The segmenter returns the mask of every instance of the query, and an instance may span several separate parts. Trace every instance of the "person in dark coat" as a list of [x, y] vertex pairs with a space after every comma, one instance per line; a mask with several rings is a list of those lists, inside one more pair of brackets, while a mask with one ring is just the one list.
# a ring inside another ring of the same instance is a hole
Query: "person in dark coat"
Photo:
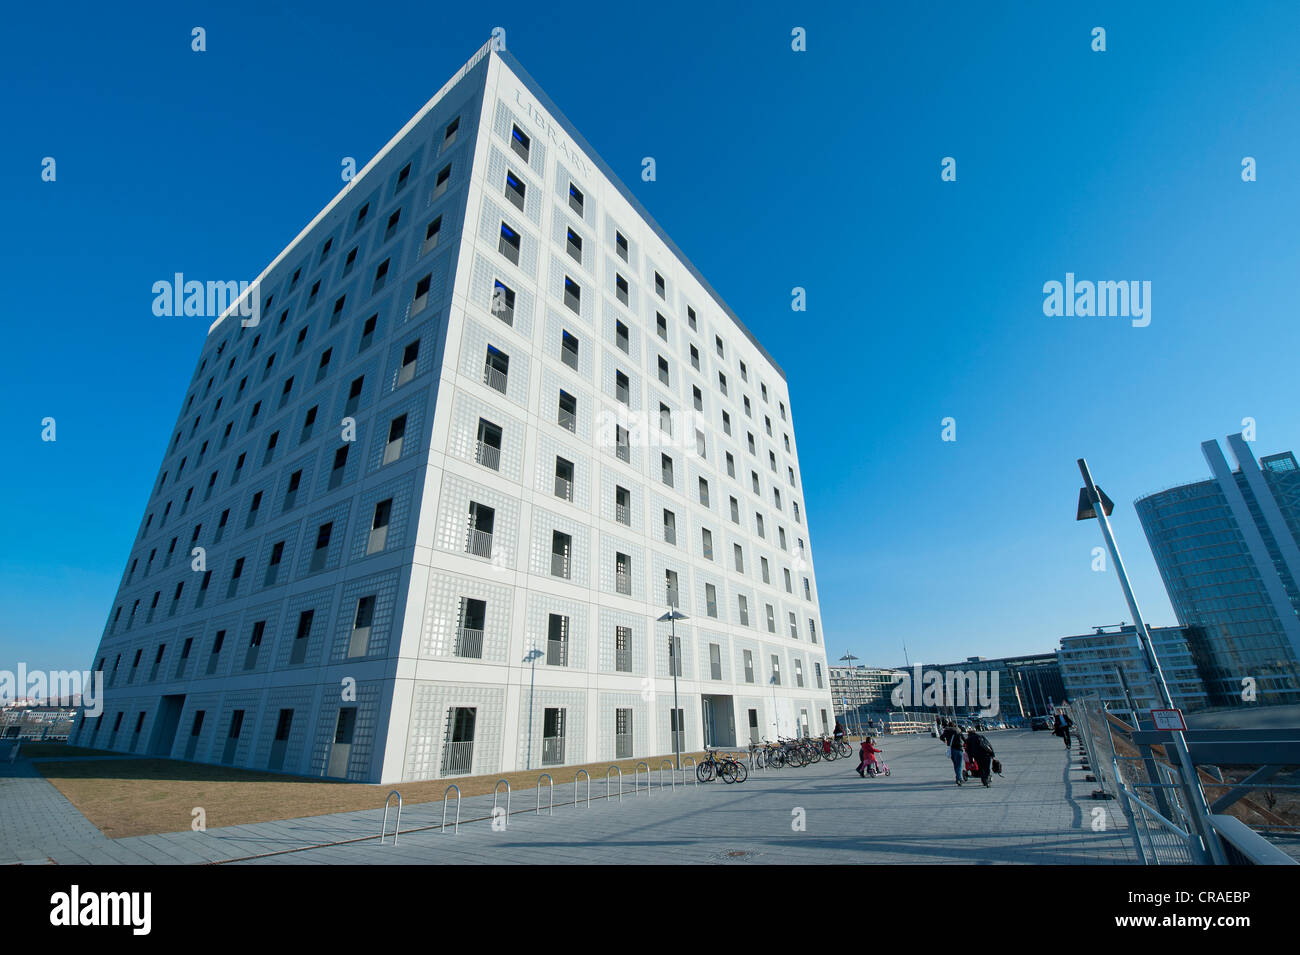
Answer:
[[977, 765], [980, 778], [984, 787], [988, 787], [992, 784], [990, 778], [992, 761], [994, 754], [993, 750], [984, 743], [979, 733], [972, 727], [965, 738], [965, 744], [966, 752]]
[[952, 721], [946, 721], [944, 730], [939, 736], [947, 748], [949, 757], [953, 763], [956, 785], [962, 785], [962, 773], [964, 757], [963, 737]]
[[1065, 711], [1061, 710], [1056, 713], [1055, 720], [1054, 734], [1063, 738], [1065, 748], [1069, 750], [1071, 743], [1071, 737], [1070, 732], [1073, 725], [1073, 721]]

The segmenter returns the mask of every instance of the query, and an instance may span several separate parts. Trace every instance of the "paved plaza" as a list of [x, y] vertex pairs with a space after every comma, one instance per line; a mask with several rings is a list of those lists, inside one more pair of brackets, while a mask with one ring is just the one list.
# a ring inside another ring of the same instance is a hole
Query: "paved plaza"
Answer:
[[863, 780], [854, 773], [855, 759], [752, 774], [745, 784], [670, 785], [670, 774], [640, 778], [624, 777], [621, 802], [616, 780], [593, 779], [589, 809], [584, 785], [576, 808], [571, 777], [558, 770], [554, 814], [547, 814], [549, 792], [543, 789], [539, 816], [535, 790], [513, 792], [507, 829], [491, 825], [492, 796], [464, 799], [459, 833], [439, 831], [442, 803], [405, 806], [399, 843], [378, 844], [381, 809], [189, 832], [107, 840], [23, 759], [0, 766], [0, 862], [182, 864], [212, 862], [269, 864], [862, 863], [947, 863], [1110, 864], [1135, 862], [1131, 840], [1116, 801], [1094, 801], [1076, 755], [1068, 759], [1059, 739], [1047, 733], [1011, 731], [989, 734], [1006, 773], [988, 790], [975, 783], [956, 788], [942, 744], [929, 737], [884, 737], [882, 743], [892, 776]]

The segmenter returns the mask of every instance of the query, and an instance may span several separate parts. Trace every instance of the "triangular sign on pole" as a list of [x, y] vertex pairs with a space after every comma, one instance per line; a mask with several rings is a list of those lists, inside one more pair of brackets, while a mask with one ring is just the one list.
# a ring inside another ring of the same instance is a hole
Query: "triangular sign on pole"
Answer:
[[[1096, 513], [1092, 502], [1089, 498], [1087, 487], [1080, 488], [1076, 520], [1080, 521], [1096, 518]], [[1101, 501], [1105, 515], [1110, 516], [1113, 512], [1114, 507], [1113, 503], [1099, 486], [1095, 486]]]

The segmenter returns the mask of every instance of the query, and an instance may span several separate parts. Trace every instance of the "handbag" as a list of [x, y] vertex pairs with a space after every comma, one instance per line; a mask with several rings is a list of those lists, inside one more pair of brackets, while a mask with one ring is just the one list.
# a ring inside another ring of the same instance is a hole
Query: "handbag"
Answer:
[[1000, 776], [1002, 775], [1002, 765], [999, 759], [993, 758], [991, 761], [991, 768], [994, 773]]

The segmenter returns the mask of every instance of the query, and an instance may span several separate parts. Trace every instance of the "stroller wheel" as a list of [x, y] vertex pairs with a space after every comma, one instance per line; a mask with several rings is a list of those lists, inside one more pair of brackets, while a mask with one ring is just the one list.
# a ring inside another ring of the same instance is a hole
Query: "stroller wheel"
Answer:
[[884, 775], [886, 776], [890, 776], [890, 771], [887, 767], [884, 771]]

